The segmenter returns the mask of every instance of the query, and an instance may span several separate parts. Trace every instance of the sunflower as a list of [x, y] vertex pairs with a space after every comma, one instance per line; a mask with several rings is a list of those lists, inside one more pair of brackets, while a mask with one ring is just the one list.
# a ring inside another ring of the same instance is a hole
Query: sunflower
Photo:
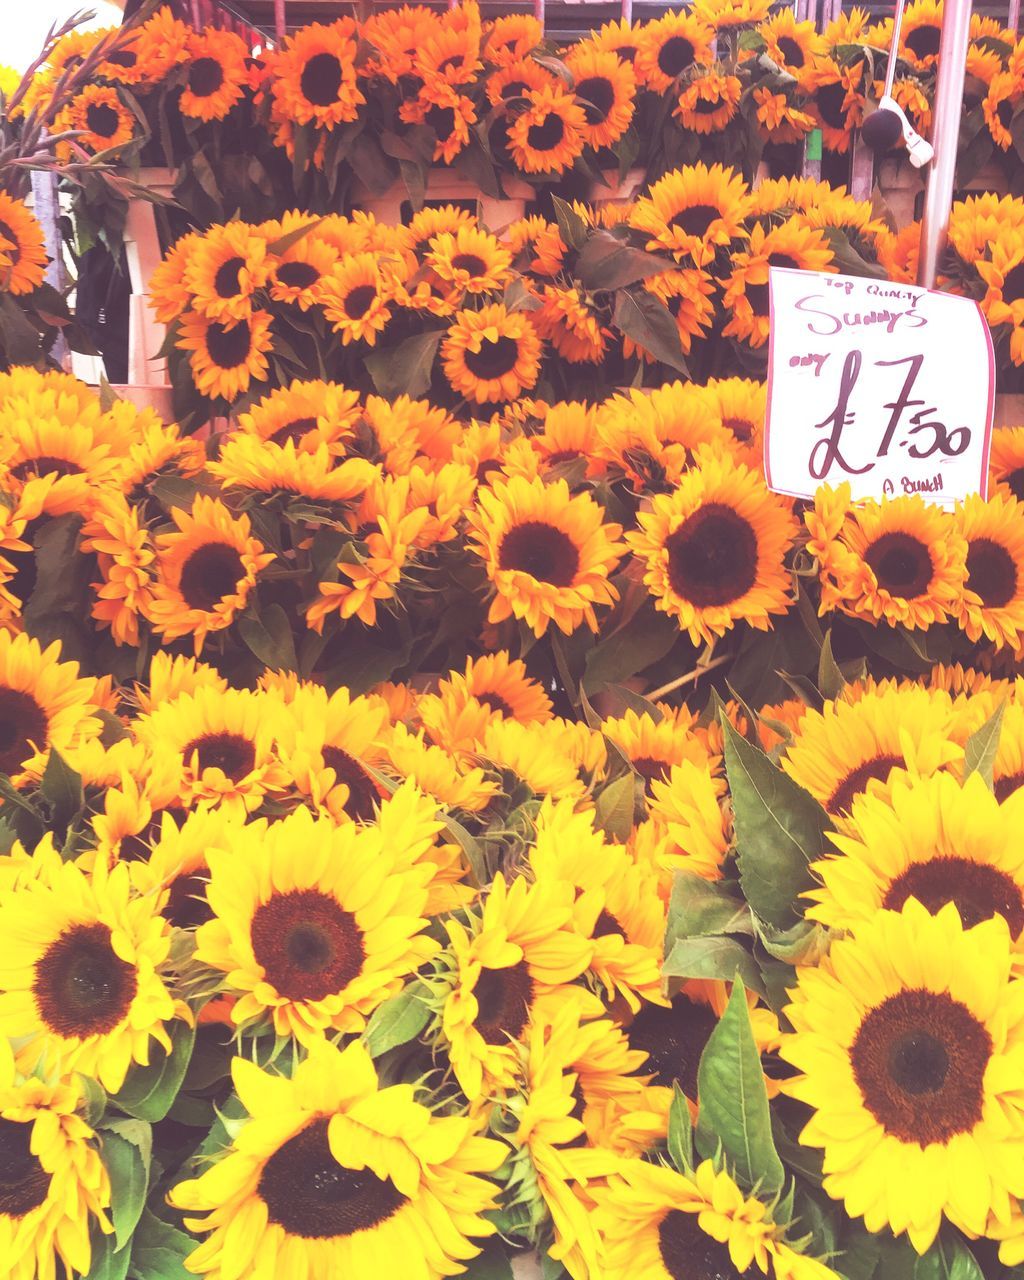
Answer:
[[62, 863], [14, 889], [0, 908], [0, 920], [8, 941], [7, 958], [0, 981], [0, 1031], [18, 1041], [18, 1065], [31, 1072], [41, 1060], [59, 1060], [62, 1070], [94, 1075], [109, 1093], [118, 1092], [132, 1063], [149, 1064], [153, 1039], [168, 1053], [172, 1046], [164, 1023], [191, 1017], [186, 1005], [173, 999], [158, 971], [168, 958], [171, 937], [166, 922], [155, 913], [156, 902], [132, 897], [127, 866], [89, 878], [73, 863]]
[[629, 224], [649, 236], [647, 247], [654, 251], [668, 249], [678, 261], [689, 256], [697, 266], [705, 266], [713, 260], [717, 246], [727, 245], [741, 235], [741, 225], [747, 211], [748, 189], [741, 176], [733, 170], [716, 164], [709, 168], [702, 163], [669, 172], [650, 187], [649, 195], [636, 199]]
[[[715, 314], [714, 294], [715, 282], [709, 273], [703, 269], [694, 267], [666, 271], [647, 278], [643, 283], [643, 288], [663, 302], [674, 318], [681, 348], [685, 354], [691, 351], [694, 339], [703, 337], [711, 325]], [[623, 354], [628, 357], [635, 352], [645, 361], [655, 361], [655, 356], [623, 334]]]
[[999, 648], [1005, 644], [1014, 649], [1020, 648], [1020, 633], [1024, 627], [1024, 508], [1015, 500], [997, 494], [986, 501], [977, 496], [969, 497], [958, 509], [955, 517], [967, 545], [967, 577], [963, 596], [959, 604], [959, 623], [971, 640], [976, 643], [983, 634]]
[[148, 530], [141, 520], [139, 508], [131, 506], [121, 494], [107, 493], [96, 496], [89, 520], [83, 525], [81, 551], [95, 554], [101, 581], [90, 584], [97, 597], [90, 611], [101, 629], [109, 628], [116, 644], [139, 644], [139, 619], [148, 617], [152, 599], [152, 567], [155, 557]]
[[322, 686], [309, 685], [298, 688], [290, 704], [290, 714], [282, 719], [280, 749], [283, 764], [302, 795], [307, 796], [318, 811], [340, 820], [345, 816], [357, 822], [371, 822], [385, 792], [360, 763], [364, 762], [376, 767], [387, 758], [381, 739], [388, 722], [387, 706], [377, 698], [351, 697], [343, 686], [330, 695]]
[[619, 594], [608, 578], [624, 552], [619, 525], [605, 522], [603, 508], [587, 493], [572, 497], [564, 479], [546, 483], [514, 476], [506, 483], [498, 482], [478, 492], [476, 508], [468, 514], [473, 550], [484, 559], [496, 594], [487, 617], [492, 624], [513, 616], [524, 619], [536, 635], [543, 635], [552, 620], [567, 635], [585, 621], [593, 632], [598, 628], [593, 606], [613, 604]]
[[709, 134], [722, 131], [736, 115], [742, 92], [742, 83], [736, 76], [711, 68], [694, 77], [680, 94], [673, 114], [685, 128], [700, 134]]
[[522, 110], [517, 112], [508, 130], [510, 148], [515, 164], [526, 173], [563, 173], [582, 154], [586, 139], [587, 115], [571, 94], [557, 87], [545, 87], [538, 89], [527, 89], [523, 95], [525, 102]]
[[1000, 494], [1013, 498], [1020, 502], [1024, 500], [1024, 426], [1005, 428], [993, 432], [989, 462], [989, 491], [991, 495]]
[[331, 275], [338, 262], [339, 254], [333, 246], [313, 232], [309, 232], [282, 252], [274, 256], [269, 281], [270, 295], [275, 301], [294, 305], [304, 312], [321, 302], [321, 283]]
[[313, 23], [298, 29], [285, 42], [281, 50], [274, 55], [274, 74], [271, 84], [276, 106], [286, 119], [297, 125], [313, 124], [318, 128], [332, 130], [339, 124], [356, 120], [359, 107], [367, 101], [358, 86], [356, 68], [357, 28], [353, 18], [343, 17], [329, 25]]
[[794, 105], [804, 100], [787, 89], [774, 93], [769, 87], [762, 85], [753, 90], [752, 98], [756, 105], [755, 116], [762, 136], [766, 142], [785, 145], [799, 142], [815, 125], [814, 117]]
[[185, 808], [221, 806], [230, 815], [243, 815], [257, 810], [267, 794], [283, 789], [288, 779], [277, 758], [275, 745], [283, 705], [271, 694], [203, 686], [162, 703], [134, 722], [136, 736], [148, 746], [159, 766], [173, 770], [180, 802]]
[[769, 268], [776, 267], [822, 272], [835, 271], [833, 253], [823, 232], [808, 227], [795, 217], [767, 231], [760, 222], [752, 228], [746, 249], [732, 254], [733, 271], [724, 285], [723, 307], [732, 317], [722, 332], [749, 342], [752, 347], [758, 348], [767, 344], [769, 329]]
[[450, 165], [469, 142], [471, 126], [477, 122], [476, 108], [472, 98], [458, 91], [444, 79], [427, 84], [414, 104], [404, 104], [400, 111], [400, 118], [410, 123], [423, 123], [433, 131], [436, 139], [432, 158], [435, 162]]
[[224, 1280], [230, 1275], [249, 1280], [265, 1271], [321, 1275], [405, 1273], [413, 1280], [453, 1274], [481, 1251], [478, 1241], [497, 1230], [483, 1214], [494, 1206], [498, 1189], [480, 1174], [494, 1171], [508, 1153], [505, 1144], [477, 1136], [477, 1123], [466, 1117], [440, 1115], [418, 1101], [412, 1085], [381, 1086], [368, 1051], [357, 1041], [342, 1049], [319, 1041], [289, 1079], [274, 1075], [239, 1057], [233, 1060], [231, 1077], [248, 1115], [228, 1153], [199, 1178], [179, 1183], [169, 1195], [177, 1209], [206, 1216], [185, 1219], [190, 1230], [213, 1233], [186, 1260], [190, 1271]]
[[453, 389], [477, 404], [515, 400], [536, 384], [539, 375], [542, 342], [526, 312], [510, 312], [502, 303], [487, 305], [476, 311], [464, 310], [458, 312], [441, 345], [441, 355], [445, 375]]
[[90, 1228], [93, 1219], [101, 1232], [108, 1234], [113, 1230], [106, 1211], [110, 1207], [111, 1191], [109, 1178], [98, 1149], [97, 1136], [84, 1117], [85, 1099], [81, 1082], [73, 1076], [58, 1082], [35, 1077], [19, 1078], [7, 1041], [0, 1043], [0, 1166], [3, 1170], [3, 1192], [0, 1211], [0, 1255], [4, 1258], [8, 1280], [36, 1280], [37, 1276], [55, 1276], [58, 1258], [66, 1274], [89, 1272], [91, 1261]]
[[[58, 132], [69, 130], [77, 131], [76, 144], [96, 154], [124, 146], [135, 137], [136, 118], [125, 105], [116, 89], [109, 85], [86, 84], [59, 116], [55, 126]], [[67, 159], [71, 158], [68, 143], [58, 144], [58, 154]]]
[[767, 55], [784, 72], [795, 77], [800, 86], [804, 88], [817, 59], [826, 53], [825, 40], [816, 32], [814, 21], [797, 21], [793, 9], [782, 9], [757, 27], [757, 32], [764, 39]]
[[462, 227], [453, 232], [440, 232], [430, 239], [424, 262], [458, 296], [490, 293], [503, 289], [511, 275], [511, 254], [498, 241], [496, 237], [478, 227]]
[[646, 23], [637, 33], [637, 53], [634, 65], [638, 81], [655, 94], [663, 94], [672, 88], [678, 77], [696, 63], [704, 63], [709, 60], [714, 36], [713, 30], [691, 10], [668, 13], [658, 19]]
[[234, 321], [249, 319], [252, 314], [253, 294], [266, 283], [271, 264], [267, 259], [267, 240], [256, 229], [241, 221], [211, 227], [189, 253], [184, 267], [183, 281], [191, 296], [191, 307], [206, 319], [219, 321], [227, 327]]
[[261, 543], [251, 536], [249, 517], [243, 513], [235, 518], [220, 500], [199, 494], [193, 501], [191, 512], [174, 506], [170, 513], [177, 530], [156, 535], [156, 579], [153, 583], [150, 616], [155, 631], [167, 641], [191, 634], [198, 657], [209, 632], [225, 629], [245, 607], [261, 571], [274, 560], [273, 552], [266, 552]]
[[808, 891], [807, 916], [836, 929], [854, 931], [883, 909], [898, 911], [912, 897], [934, 914], [949, 902], [954, 902], [965, 929], [998, 915], [1004, 919], [1014, 940], [1024, 931], [1024, 855], [1018, 849], [1014, 804], [1002, 804], [975, 772], [962, 785], [948, 772], [922, 778], [897, 775], [888, 796], [867, 793], [855, 800], [843, 834], [830, 837], [839, 851], [810, 865], [823, 887]]
[[229, 324], [209, 320], [198, 312], [190, 311], [182, 316], [177, 348], [191, 352], [189, 360], [197, 389], [211, 399], [220, 398], [229, 402], [248, 391], [251, 381], [265, 381], [269, 366], [267, 355], [273, 345], [270, 314], [258, 309], [250, 317]]
[[369, 251], [342, 256], [332, 272], [322, 283], [319, 300], [326, 318], [341, 337], [342, 344], [347, 346], [354, 341], [362, 341], [371, 346], [376, 344], [377, 336], [386, 326], [392, 315], [389, 305], [393, 294], [393, 288], [386, 272], [381, 269], [380, 255]]
[[599, 441], [598, 454], [610, 465], [623, 472], [637, 491], [656, 490], [678, 483], [680, 477], [692, 467], [700, 446], [708, 446], [711, 451], [728, 457], [732, 451], [732, 438], [722, 425], [702, 389], [691, 383], [676, 382], [647, 391], [632, 389], [627, 394], [610, 397], [596, 412], [596, 428]]
[[531, 885], [520, 875], [508, 886], [502, 873], [497, 874], [479, 912], [467, 913], [466, 923], [454, 918], [444, 921], [451, 946], [437, 963], [451, 985], [440, 1018], [454, 1074], [470, 1103], [479, 1104], [492, 1092], [513, 1086], [520, 1066], [514, 1042], [522, 1039], [531, 1019], [556, 1017], [559, 1009], [579, 1001], [579, 1008], [600, 1011], [600, 1005], [582, 988], [569, 985], [586, 970], [594, 945], [572, 928], [572, 887], [559, 881]]
[[1007, 71], [993, 76], [982, 104], [984, 117], [993, 141], [1002, 151], [1007, 151], [1013, 143], [1013, 136], [1009, 129], [1015, 113], [1015, 105], [1021, 96], [1019, 78]]
[[[541, 724], [535, 723], [523, 724], [511, 719], [494, 717], [485, 725], [478, 751], [479, 756], [499, 771], [513, 775], [515, 780], [535, 796], [550, 796], [557, 799], [568, 797], [579, 799], [584, 793], [584, 783], [580, 776], [582, 762], [574, 752], [570, 736], [576, 727], [575, 723], [567, 730], [566, 723], [554, 720]], [[587, 726], [580, 726], [589, 734]]]
[[565, 64], [573, 78], [576, 101], [583, 108], [585, 119], [583, 133], [587, 144], [595, 149], [612, 146], [628, 129], [632, 121], [635, 107], [636, 79], [633, 68], [611, 51], [598, 49], [593, 43], [584, 41], [577, 44], [566, 55]]
[[[1017, 682], [1004, 709], [1000, 734], [993, 765], [994, 794], [1001, 803], [1017, 793], [1024, 784], [1024, 705], [1018, 701], [1020, 686]], [[997, 686], [989, 691], [989, 696], [971, 698], [968, 703], [977, 705], [967, 722], [968, 732], [980, 727], [984, 720], [991, 717], [997, 704], [996, 698], [1001, 694], [1004, 699], [1007, 695], [1007, 689]]]
[[1024, 364], [1024, 228], [1006, 230], [991, 246], [991, 261], [981, 257], [975, 261], [974, 266], [988, 288], [980, 304], [990, 326], [1011, 325], [1010, 354], [1015, 364]]
[[437, 31], [440, 23], [440, 16], [421, 6], [404, 5], [398, 9], [372, 11], [361, 25], [361, 36], [380, 57], [370, 57], [363, 69], [364, 75], [381, 74], [396, 85], [412, 75], [417, 59], [418, 52]]
[[732, 827], [730, 810], [724, 800], [724, 781], [714, 773], [710, 764], [685, 759], [669, 766], [666, 777], [652, 779], [648, 807], [650, 819], [635, 841], [638, 858], [649, 862], [657, 874], [660, 893], [667, 900], [670, 894], [675, 870], [684, 870], [708, 880], [719, 880], [731, 842]]
[[149, 281], [149, 305], [153, 308], [156, 318], [162, 323], [168, 324], [174, 321], [190, 307], [191, 295], [184, 281], [185, 271], [193, 254], [198, 251], [203, 239], [199, 232], [189, 232], [178, 239], [166, 252], [162, 261], [154, 268]]
[[231, 832], [230, 849], [209, 851], [210, 882], [205, 893], [214, 917], [196, 932], [196, 960], [222, 972], [228, 989], [242, 993], [232, 1008], [233, 1022], [246, 1027], [271, 1017], [277, 1035], [294, 1036], [307, 1045], [327, 1032], [361, 1032], [368, 1014], [390, 995], [398, 994], [404, 977], [431, 958], [438, 946], [424, 935], [426, 886], [434, 869], [427, 863], [402, 868], [376, 830], [314, 817], [302, 807], [271, 825], [258, 821]]
[[605, 352], [607, 338], [611, 335], [611, 331], [601, 324], [599, 316], [591, 309], [586, 292], [578, 287], [565, 288], [555, 285], [544, 285], [539, 309], [531, 313], [534, 325], [541, 337], [550, 341], [554, 350], [568, 363], [600, 363]]
[[476, 216], [464, 207], [454, 204], [427, 205], [412, 216], [405, 228], [406, 240], [411, 249], [418, 253], [436, 236], [443, 233], [454, 235], [462, 228], [472, 228], [478, 225]]
[[188, 62], [186, 83], [177, 102], [182, 115], [207, 121], [224, 119], [243, 96], [246, 82], [246, 61], [249, 48], [239, 35], [231, 31], [210, 29], [202, 32], [190, 32], [188, 39]]
[[815, 1112], [799, 1137], [803, 1144], [825, 1149], [824, 1190], [873, 1231], [907, 1232], [915, 1249], [923, 1253], [932, 1243], [944, 1216], [973, 1235], [983, 1232], [990, 1208], [1005, 1222], [1011, 1201], [1024, 1187], [1024, 1148], [1015, 1083], [1024, 1064], [1024, 988], [1010, 981], [1012, 954], [1006, 920], [994, 917], [965, 930], [951, 901], [933, 917], [914, 897], [899, 912], [883, 911], [858, 927], [855, 937], [836, 942], [818, 966], [799, 968], [786, 1013], [795, 1031], [783, 1037], [780, 1055], [804, 1074], [783, 1084], [783, 1089]]
[[860, 86], [864, 71], [864, 63], [859, 60], [849, 65], [842, 65], [829, 57], [820, 57], [815, 60], [808, 75], [805, 88], [808, 93], [807, 106], [822, 132], [823, 147], [837, 154], [845, 154], [850, 150], [854, 131], [862, 123], [865, 107], [865, 98]]
[[763, 432], [766, 410], [766, 387], [763, 382], [735, 377], [724, 379], [711, 379], [707, 384], [707, 391], [716, 404], [724, 427], [730, 432], [737, 442], [736, 455], [751, 465], [760, 464], [762, 456]]
[[713, 1160], [704, 1160], [695, 1170], [681, 1173], [665, 1165], [649, 1164], [636, 1159], [622, 1162], [603, 1187], [595, 1188], [596, 1224], [603, 1246], [605, 1280], [624, 1280], [640, 1274], [647, 1280], [689, 1280], [698, 1276], [730, 1278], [754, 1270], [775, 1280], [837, 1280], [837, 1273], [820, 1262], [796, 1251], [786, 1242], [784, 1225], [773, 1221], [768, 1207], [755, 1197], [748, 1197], [725, 1169], [717, 1169]]
[[718, 31], [728, 30], [735, 27], [753, 25], [764, 21], [768, 16], [771, 0], [695, 0], [691, 11], [710, 27]]
[[707, 764], [708, 756], [703, 744], [689, 733], [696, 717], [686, 707], [672, 708], [660, 703], [656, 708], [658, 715], [627, 709], [621, 717], [609, 717], [601, 720], [601, 731], [619, 750], [648, 788], [653, 781], [666, 779], [672, 766], [690, 760], [699, 765]]
[[427, 742], [423, 731], [413, 732], [400, 722], [384, 737], [390, 772], [413, 782], [418, 789], [432, 798], [437, 806], [476, 813], [486, 808], [498, 791], [497, 783], [486, 778], [482, 768], [470, 766], [460, 761], [444, 749]]
[[488, 62], [501, 66], [527, 58], [531, 52], [541, 44], [544, 38], [543, 25], [535, 16], [527, 14], [509, 14], [500, 16], [493, 21], [486, 30], [483, 53]]
[[523, 724], [544, 723], [551, 719], [553, 705], [540, 683], [528, 677], [525, 664], [520, 660], [512, 660], [507, 652], [501, 651], [477, 659], [467, 658], [464, 673], [453, 671], [438, 683], [438, 695], [424, 695], [417, 704], [417, 713], [432, 739], [452, 752], [469, 752], [482, 740], [487, 724], [494, 718], [511, 718]]
[[505, 64], [488, 76], [485, 85], [488, 100], [492, 106], [511, 103], [514, 109], [522, 105], [527, 90], [540, 90], [546, 88], [557, 88], [561, 82], [556, 76], [532, 58]]
[[767, 490], [762, 478], [744, 466], [703, 453], [698, 466], [683, 476], [674, 494], [654, 496], [650, 511], [638, 514], [640, 529], [625, 538], [645, 567], [644, 581], [655, 600], [656, 609], [674, 615], [695, 644], [708, 643], [741, 621], [763, 631], [770, 627], [770, 615], [788, 611], [790, 583], [783, 561], [796, 533], [796, 523], [787, 504]]
[[339, 459], [332, 455], [327, 445], [321, 442], [314, 450], [302, 450], [289, 439], [283, 446], [240, 433], [224, 441], [217, 461], [209, 463], [209, 472], [218, 478], [225, 489], [238, 488], [261, 493], [288, 493], [331, 502], [347, 502], [363, 493], [379, 474], [377, 466], [362, 458]]
[[0, 252], [5, 260], [0, 266], [0, 289], [16, 295], [30, 293], [43, 282], [47, 258], [42, 229], [24, 202], [0, 190]]
[[900, 52], [909, 64], [917, 70], [926, 70], [937, 64], [942, 24], [942, 0], [915, 0], [907, 6], [904, 14], [900, 38]]
[[857, 797], [864, 793], [887, 795], [892, 771], [908, 771], [915, 777], [930, 775], [962, 757], [962, 748], [954, 739], [954, 707], [947, 693], [910, 686], [905, 688], [885, 687], [866, 692], [854, 702], [826, 702], [822, 711], [807, 708], [781, 761], [783, 769], [834, 817], [849, 813]]
[[237, 416], [238, 432], [281, 447], [291, 440], [297, 452], [314, 453], [325, 444], [331, 453], [344, 454], [348, 443], [354, 436], [362, 408], [359, 393], [340, 384], [313, 380], [293, 380], [287, 387], [277, 388]]
[[[176, 821], [171, 812], [165, 810], [154, 818], [151, 848], [146, 848], [144, 857], [135, 857], [129, 864], [129, 872], [136, 892], [159, 897], [161, 914], [174, 928], [194, 930], [212, 918], [212, 910], [206, 897], [209, 874], [209, 854], [213, 849], [222, 853], [232, 848], [241, 819], [231, 818], [220, 810], [197, 810]], [[122, 858], [130, 851], [127, 841], [122, 843]], [[135, 837], [138, 846], [146, 847], [140, 837]]]

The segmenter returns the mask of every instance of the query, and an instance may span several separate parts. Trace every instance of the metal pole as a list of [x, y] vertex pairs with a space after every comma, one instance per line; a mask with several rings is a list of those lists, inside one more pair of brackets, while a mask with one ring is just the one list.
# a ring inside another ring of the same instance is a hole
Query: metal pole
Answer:
[[287, 28], [286, 15], [286, 0], [275, 0], [274, 6], [275, 26], [275, 34], [278, 42], [283, 41], [286, 35]]
[[621, 19], [628, 23], [632, 22], [633, 3], [632, 0], [621, 0]]
[[545, 0], [534, 0], [534, 15], [541, 24], [543, 29], [545, 21]]
[[897, 0], [891, 44], [883, 92], [883, 97], [890, 97], [892, 91], [899, 52], [900, 38], [905, 5], [905, 0]]
[[926, 288], [934, 288], [940, 258], [945, 246], [953, 194], [972, 5], [971, 0], [945, 0], [940, 42], [931, 139], [935, 154], [929, 166], [921, 233], [918, 284]]
[[1020, 12], [1020, 0], [1009, 0], [1008, 11], [1008, 19], [1007, 24], [1008, 28], [1016, 34], [1019, 30]]

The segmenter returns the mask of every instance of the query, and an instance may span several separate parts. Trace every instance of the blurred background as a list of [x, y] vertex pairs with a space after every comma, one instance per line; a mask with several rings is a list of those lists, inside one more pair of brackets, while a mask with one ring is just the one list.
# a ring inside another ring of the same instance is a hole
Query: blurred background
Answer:
[[51, 24], [63, 22], [77, 12], [85, 10], [94, 12], [96, 16], [85, 25], [90, 27], [105, 26], [120, 23], [122, 6], [105, 0], [93, 0], [91, 4], [78, 3], [74, 0], [4, 0], [3, 10], [11, 9], [6, 15], [4, 36], [0, 50], [0, 62], [22, 71], [29, 66], [38, 53]]

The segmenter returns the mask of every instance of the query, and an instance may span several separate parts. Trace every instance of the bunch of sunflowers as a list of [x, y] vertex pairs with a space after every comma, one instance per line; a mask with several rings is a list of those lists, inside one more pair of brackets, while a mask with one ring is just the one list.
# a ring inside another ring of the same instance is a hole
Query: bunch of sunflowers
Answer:
[[[77, 147], [107, 155], [117, 148], [180, 169], [176, 196], [195, 216], [209, 223], [240, 210], [255, 221], [271, 215], [282, 199], [324, 213], [404, 179], [415, 206], [432, 166], [454, 167], [480, 188], [499, 196], [503, 177], [573, 195], [638, 165], [652, 179], [699, 156], [734, 166], [752, 180], [763, 154], [780, 173], [800, 172], [799, 147], [812, 131], [820, 130], [829, 175], [838, 182], [855, 131], [883, 88], [892, 23], [871, 23], [862, 9], [842, 16], [820, 33], [787, 8], [770, 15], [769, 0], [697, 0], [689, 9], [644, 22], [617, 21], [564, 48], [547, 40], [538, 20], [522, 13], [484, 22], [472, 0], [446, 13], [411, 6], [304, 28], [255, 56], [233, 32], [193, 32], [162, 9], [110, 58], [60, 113], [59, 127], [78, 130]], [[1016, 34], [977, 14], [972, 21], [961, 177], [968, 177], [994, 158], [1013, 191], [1020, 191], [1024, 49]], [[929, 132], [942, 5], [935, 0], [914, 0], [904, 18], [894, 94], [921, 133]], [[73, 32], [56, 46], [32, 93], [40, 102], [100, 36]]]
[[408, 1269], [424, 1279], [518, 1275], [530, 1250], [553, 1278], [670, 1280], [760, 1274], [785, 1280], [1013, 1276], [1024, 1261], [1024, 993], [1017, 940], [1024, 924], [1024, 870], [1017, 837], [1024, 770], [1024, 697], [1016, 666], [1024, 640], [1024, 428], [997, 434], [990, 496], [946, 512], [914, 496], [852, 508], [842, 488], [802, 505], [769, 492], [758, 465], [764, 386], [738, 378], [625, 391], [598, 402], [519, 399], [471, 423], [426, 400], [365, 394], [336, 382], [300, 380], [267, 394], [206, 443], [64, 375], [16, 368], [0, 377], [0, 934], [0, 1251], [14, 1280], [70, 1274], [102, 1278], [317, 1276]]

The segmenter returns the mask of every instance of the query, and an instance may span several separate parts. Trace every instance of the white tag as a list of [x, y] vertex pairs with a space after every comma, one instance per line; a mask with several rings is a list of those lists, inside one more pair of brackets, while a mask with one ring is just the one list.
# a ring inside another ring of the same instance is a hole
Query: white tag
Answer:
[[770, 325], [765, 456], [766, 481], [775, 492], [810, 499], [819, 485], [849, 482], [854, 500], [919, 493], [927, 500], [946, 507], [971, 494], [987, 495], [987, 473], [994, 401], [994, 358], [990, 333], [979, 306], [972, 300], [901, 283], [772, 267], [769, 276]]

